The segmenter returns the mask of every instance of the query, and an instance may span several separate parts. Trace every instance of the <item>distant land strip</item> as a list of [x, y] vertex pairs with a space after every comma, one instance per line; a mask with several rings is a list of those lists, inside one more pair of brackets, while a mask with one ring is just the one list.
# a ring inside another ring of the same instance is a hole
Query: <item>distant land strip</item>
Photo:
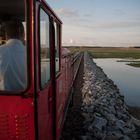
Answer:
[[[140, 59], [140, 47], [137, 46], [133, 47], [103, 47], [95, 46], [97, 47], [81, 46], [82, 47], [78, 46], [66, 46], [66, 48], [68, 48], [71, 52], [88, 51], [93, 58], [123, 58], [136, 59]], [[63, 47], [65, 47], [64, 45]]]

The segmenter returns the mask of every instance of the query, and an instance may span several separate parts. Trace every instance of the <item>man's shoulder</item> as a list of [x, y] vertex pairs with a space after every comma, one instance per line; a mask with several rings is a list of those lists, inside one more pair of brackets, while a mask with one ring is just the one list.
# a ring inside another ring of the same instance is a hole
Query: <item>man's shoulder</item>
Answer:
[[8, 45], [6, 44], [2, 44], [4, 45], [0, 45], [0, 51], [5, 50], [7, 49]]

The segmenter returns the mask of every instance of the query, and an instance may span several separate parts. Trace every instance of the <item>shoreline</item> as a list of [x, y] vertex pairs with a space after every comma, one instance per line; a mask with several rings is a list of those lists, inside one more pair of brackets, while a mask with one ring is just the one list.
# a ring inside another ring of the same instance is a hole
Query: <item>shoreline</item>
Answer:
[[134, 106], [128, 106], [128, 112], [137, 119], [139, 119], [140, 121], [140, 107]]

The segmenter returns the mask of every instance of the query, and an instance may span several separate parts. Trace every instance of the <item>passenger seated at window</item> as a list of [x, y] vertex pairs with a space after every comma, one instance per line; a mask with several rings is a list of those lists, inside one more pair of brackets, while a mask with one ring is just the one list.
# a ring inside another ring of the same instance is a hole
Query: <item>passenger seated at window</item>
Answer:
[[0, 76], [2, 81], [3, 79], [3, 88], [5, 88], [0, 90], [4, 90], [13, 91], [21, 90], [25, 89], [27, 84], [26, 75], [26, 48], [23, 43], [25, 37], [24, 28], [23, 24], [21, 22], [17, 21], [9, 21], [5, 23], [5, 24], [6, 44], [0, 46]]

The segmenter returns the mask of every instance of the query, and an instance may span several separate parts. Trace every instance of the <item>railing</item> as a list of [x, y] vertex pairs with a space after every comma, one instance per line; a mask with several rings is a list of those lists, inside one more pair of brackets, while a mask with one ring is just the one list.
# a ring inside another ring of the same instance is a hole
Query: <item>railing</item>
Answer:
[[80, 67], [81, 61], [82, 61], [83, 53], [75, 53], [73, 57], [72, 65], [73, 69], [74, 76], [73, 77], [73, 83], [75, 81], [78, 71]]

